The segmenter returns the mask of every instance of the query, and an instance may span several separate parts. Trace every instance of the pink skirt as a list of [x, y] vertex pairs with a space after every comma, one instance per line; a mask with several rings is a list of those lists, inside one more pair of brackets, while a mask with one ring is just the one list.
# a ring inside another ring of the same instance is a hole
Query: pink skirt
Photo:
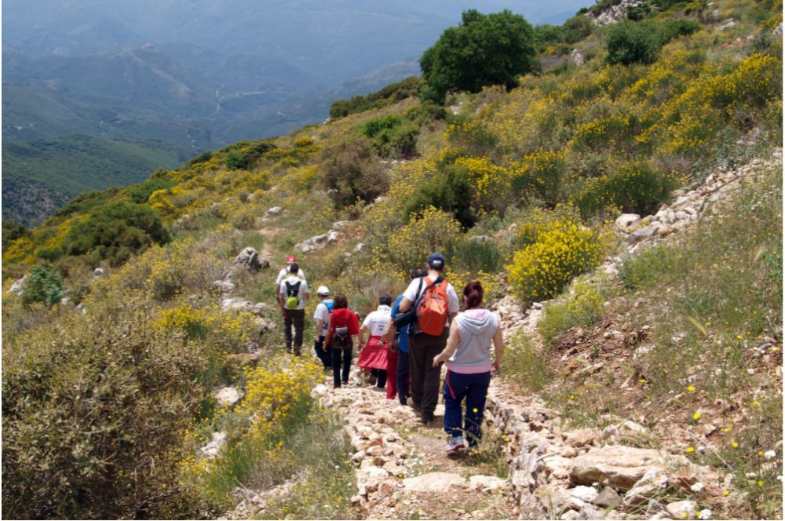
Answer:
[[361, 369], [374, 369], [387, 370], [387, 344], [383, 341], [382, 337], [372, 336], [359, 354], [359, 359], [358, 364]]

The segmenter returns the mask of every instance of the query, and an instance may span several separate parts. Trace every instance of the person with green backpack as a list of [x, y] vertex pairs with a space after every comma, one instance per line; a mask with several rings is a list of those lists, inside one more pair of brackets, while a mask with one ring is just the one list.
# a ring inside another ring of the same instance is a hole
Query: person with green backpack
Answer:
[[293, 348], [296, 355], [300, 357], [303, 341], [305, 305], [309, 295], [306, 281], [298, 277], [299, 267], [297, 263], [291, 263], [289, 267], [288, 275], [280, 282], [278, 290], [278, 301], [283, 313], [285, 337], [287, 352], [291, 353]]

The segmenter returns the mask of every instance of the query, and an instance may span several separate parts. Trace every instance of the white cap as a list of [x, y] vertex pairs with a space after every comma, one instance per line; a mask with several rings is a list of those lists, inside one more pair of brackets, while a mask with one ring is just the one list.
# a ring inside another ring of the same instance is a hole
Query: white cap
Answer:
[[326, 286], [322, 285], [317, 290], [317, 295], [329, 295], [330, 293], [329, 289]]

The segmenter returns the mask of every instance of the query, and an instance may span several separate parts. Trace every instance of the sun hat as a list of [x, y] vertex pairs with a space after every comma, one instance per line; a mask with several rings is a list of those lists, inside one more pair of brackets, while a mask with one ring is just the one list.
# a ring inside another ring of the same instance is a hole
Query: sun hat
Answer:
[[321, 285], [317, 290], [317, 295], [322, 295], [324, 296], [329, 295], [330, 292], [327, 286]]
[[294, 256], [290, 255], [288, 256], [287, 257], [287, 263], [292, 263], [296, 262], [296, 258]]

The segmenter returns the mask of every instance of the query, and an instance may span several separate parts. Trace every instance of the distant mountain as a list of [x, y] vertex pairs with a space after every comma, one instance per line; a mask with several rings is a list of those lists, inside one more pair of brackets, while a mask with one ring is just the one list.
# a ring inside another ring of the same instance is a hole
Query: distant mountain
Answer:
[[[220, 3], [207, 0], [8, 0], [3, 3], [3, 178], [15, 179], [15, 186], [47, 188], [53, 201], [67, 200], [85, 187], [100, 188], [143, 179], [153, 169], [232, 142], [287, 133], [303, 125], [325, 119], [332, 100], [371, 91], [417, 72], [417, 58], [466, 8], [479, 7], [486, 12], [510, 7], [536, 22], [575, 11], [590, 0], [556, 0], [545, 5], [537, 1], [489, 0], [480, 4], [467, 0], [386, 1], [362, 0], [228, 0]], [[29, 216], [41, 213], [18, 208], [17, 189], [4, 190], [3, 214], [31, 222]], [[124, 151], [119, 170], [95, 170], [100, 152], [120, 144]], [[96, 144], [95, 152], [85, 149], [84, 143]], [[58, 161], [52, 162], [51, 150], [56, 148]]]

